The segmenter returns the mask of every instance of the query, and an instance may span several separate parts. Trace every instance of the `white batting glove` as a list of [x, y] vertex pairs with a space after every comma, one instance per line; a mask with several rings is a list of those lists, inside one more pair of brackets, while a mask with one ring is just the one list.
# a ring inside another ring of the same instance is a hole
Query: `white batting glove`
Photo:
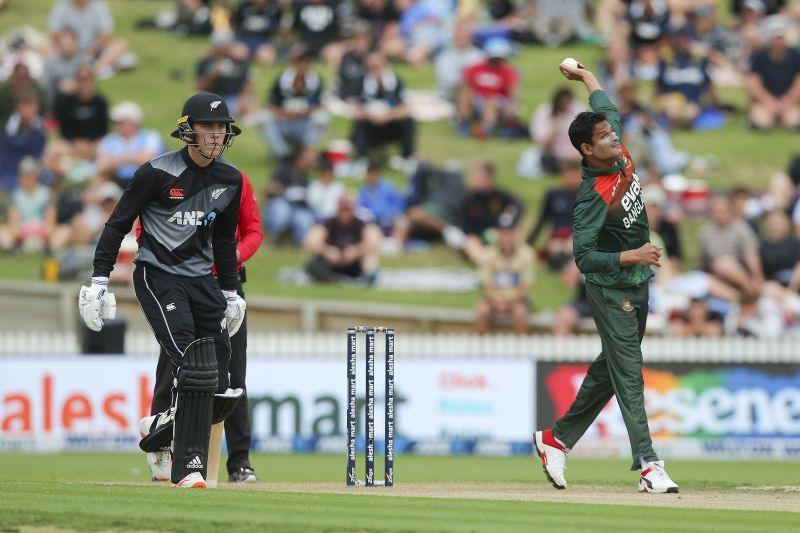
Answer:
[[96, 332], [101, 330], [104, 324], [104, 319], [114, 319], [116, 315], [116, 300], [114, 294], [109, 292], [107, 288], [108, 281], [108, 277], [92, 277], [91, 287], [82, 286], [79, 295], [79, 313], [84, 322], [89, 329]]
[[236, 291], [229, 291], [223, 290], [222, 292], [226, 300], [227, 305], [226, 307], [225, 314], [226, 326], [231, 337], [237, 333], [245, 317], [246, 304], [245, 300], [238, 295]]

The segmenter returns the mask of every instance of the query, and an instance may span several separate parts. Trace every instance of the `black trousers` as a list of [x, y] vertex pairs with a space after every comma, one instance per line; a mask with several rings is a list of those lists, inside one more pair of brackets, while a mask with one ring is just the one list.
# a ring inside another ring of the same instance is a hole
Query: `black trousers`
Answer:
[[[229, 474], [241, 468], [251, 468], [249, 453], [251, 442], [251, 430], [247, 397], [246, 393], [238, 404], [235, 411], [225, 420], [224, 427], [228, 452], [227, 469]], [[154, 387], [151, 414], [162, 412], [170, 407], [172, 399], [172, 365], [166, 352], [162, 346], [159, 356]], [[231, 353], [230, 366], [230, 387], [246, 389], [247, 318], [245, 314], [245, 319], [236, 334], [230, 338]], [[244, 299], [243, 285], [240, 281], [237, 286], [237, 292]]]
[[[215, 343], [219, 377], [218, 392], [223, 392], [229, 387], [230, 340], [226, 329], [222, 327], [226, 306], [226, 302], [216, 279], [210, 274], [199, 277], [186, 277], [170, 274], [150, 265], [137, 264], [133, 274], [134, 290], [146, 318], [157, 340], [166, 354], [169, 364], [170, 376], [174, 377], [181, 364], [184, 352], [190, 343], [200, 338], [211, 337]], [[171, 377], [167, 382], [171, 390], [172, 384]]]
[[352, 140], [359, 158], [367, 157], [369, 149], [391, 142], [401, 143], [401, 154], [406, 159], [415, 153], [415, 122], [411, 117], [378, 125], [366, 120], [356, 120], [353, 127]]

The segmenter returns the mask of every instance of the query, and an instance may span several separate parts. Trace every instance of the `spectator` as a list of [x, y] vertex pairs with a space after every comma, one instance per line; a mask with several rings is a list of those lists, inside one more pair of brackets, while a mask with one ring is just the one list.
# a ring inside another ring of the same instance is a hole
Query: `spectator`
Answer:
[[398, 29], [393, 39], [384, 41], [383, 49], [388, 56], [394, 59], [405, 61], [416, 67], [424, 66], [432, 56], [438, 51], [445, 41], [444, 20], [434, 3], [417, 0], [395, 0], [394, 4], [400, 15]]
[[641, 104], [637, 98], [637, 89], [635, 81], [629, 79], [619, 83], [619, 109], [623, 119], [624, 128], [630, 140], [626, 146], [631, 154], [637, 162], [637, 174], [644, 180], [652, 176], [664, 175], [681, 172], [689, 163], [691, 158], [688, 152], [675, 149], [670, 132], [662, 127], [658, 122], [653, 110]]
[[360, 20], [353, 24], [353, 36], [340, 62], [337, 79], [337, 96], [341, 99], [351, 103], [361, 95], [364, 78], [366, 74], [366, 59], [372, 47], [373, 34], [370, 26], [366, 21]]
[[2, 126], [0, 133], [0, 190], [10, 191], [17, 186], [17, 170], [24, 158], [31, 157], [35, 160], [40, 160], [44, 153], [46, 138], [42, 118], [39, 113], [39, 99], [34, 93], [20, 96], [17, 102], [15, 111]]
[[110, 117], [114, 123], [116, 131], [103, 138], [98, 145], [97, 154], [97, 166], [99, 170], [112, 176], [114, 180], [124, 185], [129, 183], [138, 167], [164, 152], [164, 146], [158, 132], [154, 130], [146, 130], [141, 128], [143, 118], [143, 112], [140, 106], [132, 101], [124, 101], [111, 108]]
[[380, 248], [382, 236], [379, 228], [356, 217], [354, 203], [350, 195], [344, 194], [339, 199], [335, 216], [315, 225], [309, 232], [304, 244], [305, 249], [314, 255], [306, 266], [306, 270], [313, 280], [323, 282], [331, 282], [344, 280], [359, 281], [367, 285], [374, 283], [378, 273]]
[[533, 8], [522, 15], [524, 27], [530, 28], [536, 41], [552, 47], [559, 46], [577, 40], [592, 41], [597, 39], [586, 17], [591, 9], [588, 0], [536, 0], [533, 4]]
[[543, 170], [551, 174], [557, 174], [562, 163], [576, 159], [575, 149], [570, 142], [568, 132], [569, 126], [576, 115], [586, 109], [584, 105], [575, 99], [569, 87], [560, 87], [553, 95], [551, 102], [540, 104], [532, 116], [529, 129], [531, 137], [539, 146], [542, 151], [541, 161]]
[[174, 0], [175, 7], [161, 12], [153, 19], [145, 19], [137, 23], [137, 27], [144, 28], [154, 27], [174, 32], [177, 36], [198, 35], [209, 35], [212, 29], [210, 4], [213, 0]]
[[709, 73], [709, 63], [707, 55], [701, 55], [693, 52], [691, 48], [692, 40], [692, 30], [687, 25], [674, 31], [671, 36], [671, 46], [665, 49], [659, 62], [658, 75], [656, 79], [657, 108], [668, 120], [672, 125], [682, 128], [691, 128], [703, 109], [705, 100], [715, 106], [719, 104]]
[[470, 124], [474, 116], [479, 119], [479, 125], [472, 129], [472, 134], [480, 139], [493, 135], [497, 126], [516, 126], [516, 117], [515, 113], [519, 80], [518, 72], [506, 59], [513, 53], [510, 43], [502, 38], [492, 38], [487, 41], [484, 47], [488, 58], [464, 70], [463, 81], [458, 97], [457, 109], [460, 133], [467, 134], [470, 130]]
[[358, 159], [367, 159], [369, 150], [386, 143], [401, 143], [401, 156], [407, 160], [413, 157], [415, 150], [415, 124], [405, 97], [405, 89], [403, 83], [389, 66], [385, 56], [378, 52], [373, 52], [367, 58], [367, 73], [363, 82], [361, 95], [355, 107], [352, 137]]
[[252, 83], [250, 77], [249, 61], [246, 56], [237, 54], [233, 42], [233, 35], [226, 33], [214, 33], [211, 38], [211, 51], [199, 60], [196, 67], [196, 86], [198, 90], [210, 92], [220, 95], [224, 99], [227, 106], [234, 116], [242, 116], [251, 111], [253, 106], [251, 95], [252, 91]]
[[452, 43], [445, 47], [435, 58], [434, 66], [438, 92], [443, 97], [449, 101], [456, 102], [459, 88], [463, 81], [464, 70], [484, 60], [484, 52], [472, 43], [472, 28], [463, 21], [455, 25]]
[[274, 173], [270, 182], [267, 186], [267, 201], [262, 217], [273, 243], [280, 242], [286, 232], [290, 232], [294, 243], [298, 244], [302, 243], [308, 231], [314, 223], [316, 218], [308, 203], [308, 173], [314, 162], [314, 154], [309, 151], [299, 152], [293, 161], [281, 161]]
[[238, 42], [246, 46], [249, 59], [254, 59], [263, 65], [271, 65], [277, 57], [277, 51], [272, 41], [278, 34], [280, 27], [280, 23], [283, 12], [281, 5], [277, 0], [242, 0], [233, 15], [232, 22]]
[[549, 267], [555, 271], [561, 271], [566, 268], [570, 268], [574, 260], [572, 252], [572, 237], [573, 215], [572, 210], [582, 179], [580, 162], [573, 159], [564, 161], [561, 166], [561, 186], [549, 189], [546, 193], [539, 212], [539, 216], [531, 230], [526, 240], [529, 245], [534, 245], [539, 238], [546, 224], [551, 226], [550, 232], [542, 251], [547, 260]]
[[742, 38], [736, 36], [736, 31], [723, 26], [718, 19], [715, 5], [707, 4], [695, 5], [688, 15], [688, 23], [691, 28], [694, 38], [692, 49], [708, 56], [709, 62], [713, 67], [710, 71], [711, 78], [716, 86], [740, 86], [743, 82], [738, 66], [741, 61], [741, 47], [735, 44], [735, 40]]
[[336, 214], [339, 198], [346, 193], [346, 188], [340, 181], [335, 180], [333, 165], [325, 154], [319, 156], [317, 168], [319, 173], [318, 179], [313, 181], [309, 184], [307, 194], [308, 204], [318, 221], [328, 219]]
[[114, 183], [106, 181], [95, 188], [87, 189], [84, 195], [83, 209], [71, 219], [55, 228], [50, 239], [50, 250], [55, 254], [64, 251], [68, 246], [75, 247], [89, 246], [95, 243], [99, 237], [105, 224], [115, 207], [122, 194], [122, 189]]
[[745, 297], [757, 298], [761, 291], [763, 282], [763, 273], [758, 251], [758, 241], [755, 234], [745, 221], [733, 219], [731, 200], [727, 195], [716, 194], [710, 200], [709, 211], [712, 222], [701, 228], [699, 236], [700, 254], [704, 270], [724, 282], [734, 287]]
[[683, 257], [683, 247], [678, 222], [680, 221], [675, 210], [670, 209], [667, 203], [666, 193], [659, 185], [653, 184], [643, 188], [642, 195], [644, 200], [651, 232], [657, 233], [663, 242], [667, 261], [671, 262], [676, 270], [680, 268]]
[[457, 170], [435, 167], [425, 163], [420, 163], [409, 178], [409, 193], [406, 199], [406, 216], [409, 223], [396, 233], [399, 247], [404, 247], [409, 236], [428, 238], [443, 238], [450, 247], [461, 249], [464, 243], [465, 236], [461, 228], [461, 210], [466, 193], [461, 172]]
[[75, 78], [80, 66], [86, 61], [78, 54], [76, 33], [71, 29], [66, 29], [52, 35], [54, 53], [47, 58], [44, 65], [45, 81], [46, 81], [45, 90], [47, 109], [53, 109], [56, 97], [59, 92], [74, 92], [77, 85]]
[[0, 225], [0, 250], [9, 251], [20, 245], [23, 251], [38, 253], [43, 251], [48, 239], [48, 218], [52, 218], [51, 193], [50, 188], [40, 183], [41, 166], [33, 157], [25, 156], [19, 166], [19, 178], [18, 187], [13, 191], [8, 212], [8, 225]]
[[746, 9], [756, 9], [767, 16], [777, 14], [785, 7], [787, 3], [786, 0], [732, 0], [730, 6], [732, 15], [741, 16]]
[[468, 259], [477, 264], [484, 252], [485, 245], [495, 239], [492, 230], [498, 226], [500, 218], [512, 216], [516, 218], [520, 218], [522, 211], [522, 205], [519, 200], [506, 191], [496, 186], [496, 172], [494, 164], [488, 161], [477, 164], [473, 169], [471, 176], [471, 190], [464, 200], [461, 207], [461, 226], [465, 234], [463, 250]]
[[358, 196], [358, 206], [368, 211], [374, 221], [381, 229], [385, 235], [392, 235], [396, 227], [403, 220], [404, 202], [402, 196], [393, 183], [381, 176], [381, 166], [372, 159], [367, 166], [364, 185], [360, 188]]
[[519, 220], [518, 213], [506, 212], [499, 220], [496, 228], [498, 240], [496, 245], [487, 248], [479, 262], [481, 284], [483, 299], [476, 305], [475, 331], [483, 335], [490, 330], [493, 316], [500, 315], [511, 316], [514, 332], [519, 335], [528, 334], [529, 292], [535, 265], [535, 258], [530, 248], [520, 241], [517, 225]]
[[391, 40], [397, 33], [400, 14], [396, 8], [393, 0], [358, 0], [356, 11], [358, 19], [365, 21], [371, 29], [378, 44], [379, 49], [383, 50], [383, 42]]
[[564, 268], [570, 268], [578, 274], [575, 277], [577, 285], [577, 290], [572, 300], [558, 307], [555, 313], [553, 325], [551, 331], [553, 335], [561, 337], [572, 335], [575, 331], [581, 321], [592, 317], [591, 310], [587, 299], [586, 288], [583, 278], [574, 262]]
[[632, 52], [631, 64], [633, 76], [637, 79], [644, 80], [652, 80], [657, 76], [658, 56], [662, 41], [666, 36], [669, 28], [670, 16], [669, 6], [667, 0], [631, 0], [628, 5], [625, 17], [628, 25], [629, 45]]
[[115, 67], [131, 67], [131, 56], [125, 57], [127, 50], [127, 44], [123, 40], [113, 38], [114, 22], [111, 12], [105, 2], [101, 0], [59, 0], [50, 11], [48, 26], [51, 33], [56, 33], [68, 29], [74, 31], [77, 37], [77, 44], [79, 53], [91, 61], [96, 73], [101, 79], [111, 76]]
[[766, 283], [784, 287], [796, 294], [800, 288], [800, 239], [791, 233], [791, 222], [786, 213], [780, 210], [772, 210], [766, 216], [764, 222], [764, 234], [760, 246], [759, 253], [764, 272]]
[[519, 20], [517, 7], [512, 0], [487, 0], [485, 7], [487, 17], [492, 27], [500, 27], [509, 29], [515, 26]]
[[693, 298], [688, 308], [681, 312], [676, 319], [672, 321], [670, 329], [671, 334], [678, 337], [720, 337], [723, 333], [723, 328], [722, 317], [717, 313], [711, 311], [704, 300], [700, 298]]
[[108, 104], [106, 98], [97, 91], [92, 70], [88, 65], [81, 65], [76, 74], [76, 86], [74, 92], [61, 93], [57, 96], [54, 115], [58, 122], [61, 136], [72, 145], [83, 144], [88, 146], [88, 151], [93, 154], [97, 143], [108, 131]]
[[290, 143], [296, 146], [298, 150], [311, 152], [309, 157], [313, 157], [316, 151], [316, 147], [326, 132], [328, 120], [326, 113], [321, 109], [322, 81], [318, 74], [312, 69], [312, 54], [301, 45], [291, 51], [291, 65], [282, 72], [274, 82], [269, 95], [267, 116], [262, 133], [275, 158], [285, 158], [291, 155], [293, 151]]
[[750, 71], [747, 76], [747, 87], [750, 98], [748, 117], [752, 127], [759, 129], [769, 129], [778, 124], [791, 130], [800, 126], [800, 53], [787, 42], [785, 34], [787, 28], [781, 23], [774, 23], [770, 29], [768, 46], [755, 52], [751, 58]]
[[0, 83], [0, 124], [5, 124], [11, 114], [16, 110], [18, 101], [23, 95], [35, 95], [39, 104], [39, 109], [43, 109], [44, 98], [42, 90], [36, 82], [31, 76], [30, 70], [26, 63], [19, 61], [14, 66], [8, 79]]
[[293, 4], [293, 27], [299, 42], [305, 45], [314, 57], [321, 57], [334, 71], [338, 69], [339, 63], [344, 50], [343, 44], [338, 42], [341, 23], [339, 18], [340, 0], [295, 0]]

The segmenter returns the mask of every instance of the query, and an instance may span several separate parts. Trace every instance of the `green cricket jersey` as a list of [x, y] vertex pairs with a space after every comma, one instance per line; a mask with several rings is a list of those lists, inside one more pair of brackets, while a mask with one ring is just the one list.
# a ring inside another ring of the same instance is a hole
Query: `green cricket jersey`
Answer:
[[[584, 160], [582, 166], [583, 179], [573, 209], [574, 220], [573, 247], [576, 263], [588, 282], [611, 288], [624, 288], [637, 286], [654, 275], [650, 266], [632, 265], [622, 268], [619, 263], [621, 251], [636, 249], [649, 242], [649, 227], [639, 180], [635, 172], [633, 161], [625, 147], [621, 145], [622, 151], [614, 166], [607, 168], [589, 168]], [[619, 112], [604, 92], [598, 89], [590, 95], [589, 102], [593, 110], [604, 113], [613, 130], [623, 142]]]

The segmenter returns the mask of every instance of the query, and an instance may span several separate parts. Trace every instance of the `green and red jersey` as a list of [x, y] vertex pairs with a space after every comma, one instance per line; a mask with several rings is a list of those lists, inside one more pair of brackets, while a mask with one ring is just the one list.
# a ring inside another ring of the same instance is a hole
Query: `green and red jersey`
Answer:
[[[578, 266], [588, 282], [611, 288], [624, 288], [636, 286], [654, 276], [651, 267], [636, 264], [625, 267], [620, 267], [620, 255], [622, 251], [636, 249], [649, 242], [649, 225], [641, 193], [641, 186], [632, 160], [626, 148], [621, 146], [622, 151], [614, 166], [606, 168], [587, 167], [585, 159], [582, 164], [583, 179], [574, 206], [573, 252]], [[622, 135], [619, 112], [604, 92], [598, 89], [589, 96], [589, 104], [594, 111], [603, 113], [622, 143]]]

